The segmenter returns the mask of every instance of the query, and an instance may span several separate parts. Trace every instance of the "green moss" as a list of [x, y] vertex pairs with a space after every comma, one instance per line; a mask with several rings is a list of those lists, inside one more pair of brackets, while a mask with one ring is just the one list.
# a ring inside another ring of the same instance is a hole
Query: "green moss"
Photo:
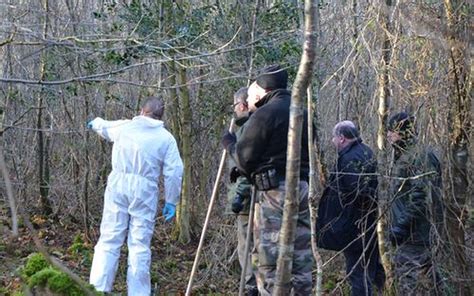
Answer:
[[48, 282], [49, 278], [53, 277], [58, 274], [61, 273], [51, 267], [47, 267], [47, 268], [41, 270], [32, 275], [28, 280], [28, 284], [30, 288], [37, 286], [45, 286]]
[[324, 283], [323, 288], [326, 291], [332, 291], [336, 286], [336, 284], [334, 280], [333, 279], [329, 279]]
[[[52, 292], [58, 295], [79, 296], [85, 295], [82, 291], [73, 281], [68, 275], [50, 266], [43, 256], [39, 253], [32, 253], [29, 257], [22, 271], [22, 274], [25, 278], [30, 288], [37, 287], [46, 287]], [[96, 295], [102, 295], [104, 293], [96, 292], [93, 286], [89, 285], [88, 288], [92, 291], [94, 291]]]
[[85, 249], [83, 240], [81, 235], [79, 234], [78, 234], [74, 237], [73, 244], [69, 247], [69, 251], [73, 252], [78, 253]]
[[22, 273], [27, 278], [31, 277], [32, 276], [36, 273], [50, 266], [48, 262], [46, 260], [41, 253], [32, 253], [29, 257], [25, 266]]
[[59, 272], [49, 277], [47, 283], [49, 288], [54, 292], [65, 295], [78, 296], [83, 295], [83, 293], [67, 275], [63, 273]]
[[68, 249], [69, 252], [73, 257], [76, 261], [80, 261], [81, 264], [85, 266], [90, 267], [92, 263], [92, 253], [90, 247], [89, 247], [85, 244], [83, 239], [82, 234], [77, 234], [74, 238], [73, 243]]

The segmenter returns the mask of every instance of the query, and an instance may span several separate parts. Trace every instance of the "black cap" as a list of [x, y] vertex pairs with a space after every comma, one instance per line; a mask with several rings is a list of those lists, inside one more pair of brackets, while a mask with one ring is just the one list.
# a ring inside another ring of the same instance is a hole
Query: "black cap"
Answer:
[[398, 131], [404, 131], [408, 129], [412, 129], [413, 127], [413, 121], [411, 117], [406, 113], [405, 112], [401, 112], [394, 115], [389, 119], [388, 128], [391, 131], [397, 132]]
[[414, 124], [414, 118], [404, 112], [400, 112], [392, 116], [389, 120], [388, 126], [388, 130], [394, 132], [398, 133], [401, 137], [403, 142], [404, 141], [414, 138], [416, 132]]
[[266, 67], [262, 69], [261, 74], [257, 77], [256, 81], [257, 85], [258, 85], [267, 91], [278, 89], [286, 89], [288, 80], [288, 74], [286, 70], [281, 68], [279, 65], [272, 65]]

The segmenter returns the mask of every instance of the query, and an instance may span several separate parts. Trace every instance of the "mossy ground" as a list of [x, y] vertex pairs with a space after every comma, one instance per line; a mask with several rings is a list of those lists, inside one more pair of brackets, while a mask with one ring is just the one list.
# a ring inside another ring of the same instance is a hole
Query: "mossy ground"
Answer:
[[[35, 254], [36, 250], [31, 236], [25, 228], [21, 226], [20, 235], [16, 238], [11, 237], [7, 228], [0, 232], [0, 257], [2, 261], [0, 268], [0, 295], [23, 295], [24, 287], [31, 287], [32, 292], [36, 295], [83, 295], [76, 290], [71, 288], [71, 281], [56, 270], [51, 268], [43, 258]], [[197, 239], [189, 244], [180, 244], [172, 241], [171, 236], [173, 224], [167, 224], [157, 225], [152, 244], [152, 263], [151, 267], [152, 287], [157, 295], [181, 294], [185, 291], [197, 247]], [[64, 226], [57, 222], [44, 218], [40, 219], [36, 218], [34, 224], [37, 228], [40, 239], [47, 248], [50, 255], [54, 256], [87, 283], [93, 256], [93, 247], [99, 236], [93, 233], [90, 241], [86, 238], [83, 231], [70, 225]], [[207, 279], [205, 283], [200, 283], [197, 277], [197, 285], [200, 294], [212, 293], [217, 290], [224, 294], [232, 294], [238, 282], [238, 273], [224, 274], [220, 280], [217, 289], [212, 279]], [[113, 290], [115, 295], [126, 295], [127, 246], [125, 241], [121, 254], [119, 266]]]

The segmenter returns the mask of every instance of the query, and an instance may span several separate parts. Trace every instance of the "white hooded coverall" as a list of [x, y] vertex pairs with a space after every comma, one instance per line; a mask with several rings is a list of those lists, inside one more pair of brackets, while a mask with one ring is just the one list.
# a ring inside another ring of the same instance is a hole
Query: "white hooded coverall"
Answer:
[[111, 292], [118, 265], [121, 247], [126, 236], [128, 244], [128, 264], [127, 277], [128, 295], [150, 295], [151, 290], [150, 277], [151, 252], [150, 246], [154, 228], [158, 202], [158, 181], [160, 174], [164, 175], [165, 195], [165, 201], [172, 204], [176, 205], [179, 199], [183, 167], [175, 139], [164, 127], [162, 121], [143, 116], [138, 116], [130, 120], [107, 121], [100, 118], [94, 119], [91, 123], [92, 129], [104, 138], [114, 143], [112, 151], [112, 170], [108, 178], [104, 199], [104, 206], [102, 220], [100, 228], [100, 237], [95, 249], [89, 282], [99, 291]]

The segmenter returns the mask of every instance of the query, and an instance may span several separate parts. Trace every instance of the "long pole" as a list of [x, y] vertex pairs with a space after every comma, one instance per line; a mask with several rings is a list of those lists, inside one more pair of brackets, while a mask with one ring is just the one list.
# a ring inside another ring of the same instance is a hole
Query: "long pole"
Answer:
[[[190, 296], [193, 282], [200, 256], [209, 222], [211, 213], [216, 199], [218, 188], [222, 174], [227, 154], [227, 152], [224, 148], [221, 158], [218, 170], [213, 189], [211, 197], [201, 235], [198, 247], [190, 276], [186, 291], [186, 296]], [[229, 128], [229, 131], [231, 131], [234, 124], [234, 118], [232, 118]]]
[[247, 273], [248, 258], [250, 250], [250, 242], [252, 238], [253, 222], [255, 203], [255, 201], [257, 193], [257, 189], [253, 185], [252, 192], [250, 203], [250, 208], [248, 222], [247, 226], [246, 237], [244, 257], [244, 263], [242, 268], [240, 281], [239, 292], [239, 296], [243, 296], [244, 294], [245, 282], [245, 277]]

